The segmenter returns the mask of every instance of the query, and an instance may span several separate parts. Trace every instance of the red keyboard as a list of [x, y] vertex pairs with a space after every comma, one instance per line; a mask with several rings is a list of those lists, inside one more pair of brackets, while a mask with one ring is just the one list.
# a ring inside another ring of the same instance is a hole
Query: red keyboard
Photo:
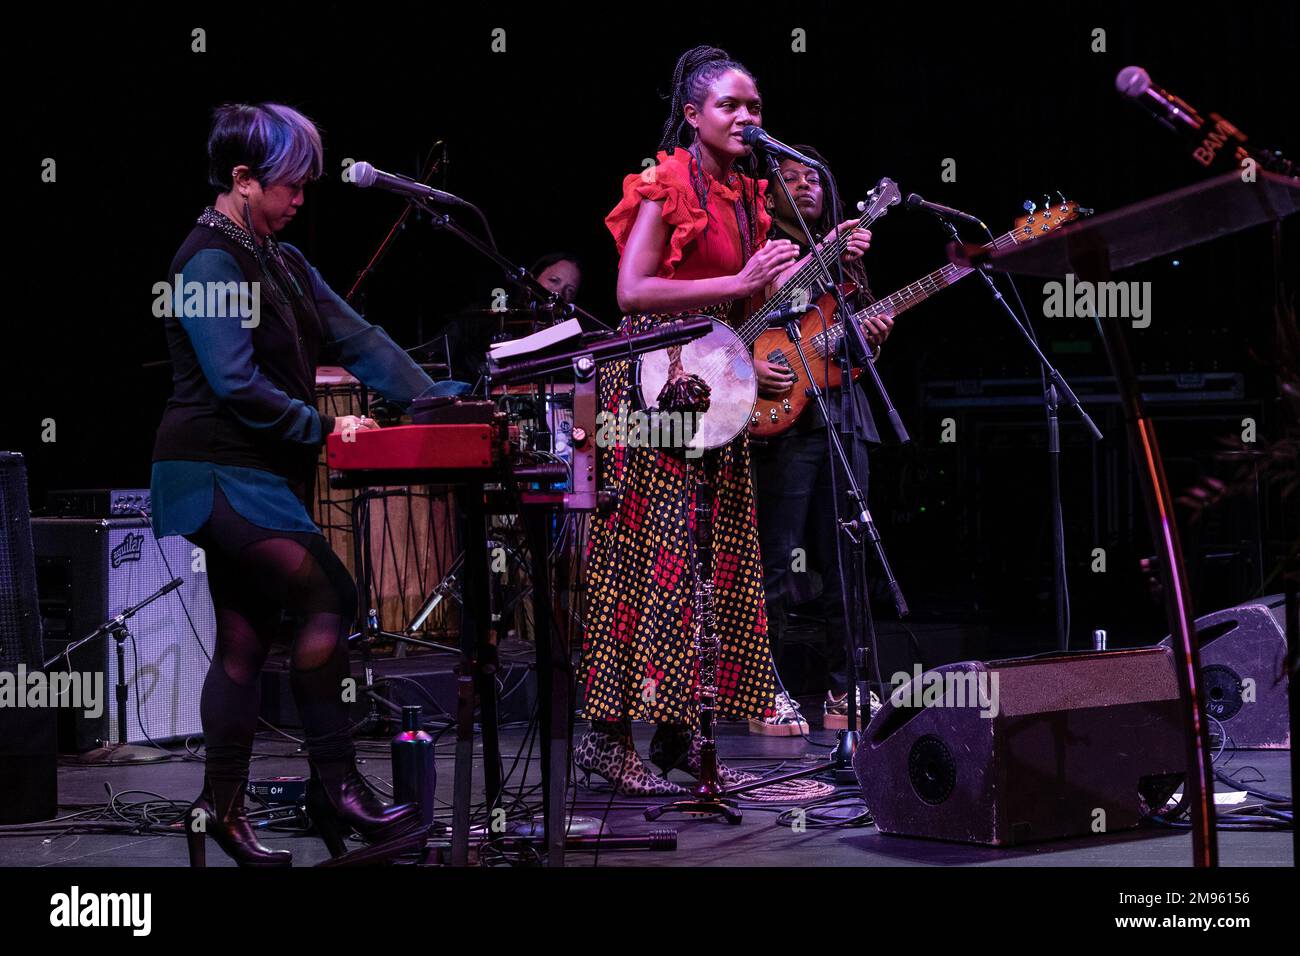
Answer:
[[447, 482], [466, 478], [466, 473], [494, 471], [510, 459], [508, 432], [503, 421], [489, 424], [450, 424], [408, 425], [331, 434], [327, 437], [326, 454], [332, 484], [406, 484]]

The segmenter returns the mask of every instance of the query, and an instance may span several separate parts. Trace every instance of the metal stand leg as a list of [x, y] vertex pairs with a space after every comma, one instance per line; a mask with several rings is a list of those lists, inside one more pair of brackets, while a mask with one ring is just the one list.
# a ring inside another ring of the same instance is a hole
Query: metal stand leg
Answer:
[[[1153, 540], [1160, 557], [1168, 622], [1176, 658], [1176, 669], [1182, 702], [1187, 756], [1187, 779], [1184, 786], [1190, 804], [1195, 866], [1218, 866], [1212, 761], [1204, 726], [1198, 681], [1199, 655], [1195, 634], [1193, 609], [1179, 539], [1173, 498], [1170, 494], [1153, 423], [1144, 405], [1118, 317], [1109, 316], [1095, 320], [1123, 400], [1130, 448], [1135, 460]], [[1080, 278], [1095, 282], [1109, 281], [1110, 272], [1108, 256], [1102, 249], [1079, 267]]]
[[548, 556], [550, 544], [547, 528], [550, 513], [547, 508], [524, 505], [523, 513], [532, 560], [533, 602], [539, 708], [543, 725], [541, 739], [546, 857], [548, 866], [564, 866], [567, 826], [565, 816], [565, 794], [567, 789], [573, 689], [570, 654], [562, 629], [554, 626]]
[[[452, 846], [452, 865], [467, 866], [474, 755], [474, 715], [477, 692], [483, 693], [482, 721], [484, 730], [485, 785], [490, 810], [500, 793], [500, 771], [497, 748], [494, 673], [495, 649], [490, 646], [487, 582], [487, 558], [482, 487], [464, 485], [457, 488], [459, 534], [464, 548], [465, 566], [460, 642], [461, 658], [457, 681], [457, 741], [455, 755]], [[485, 675], [481, 672], [485, 664], [491, 669]]]

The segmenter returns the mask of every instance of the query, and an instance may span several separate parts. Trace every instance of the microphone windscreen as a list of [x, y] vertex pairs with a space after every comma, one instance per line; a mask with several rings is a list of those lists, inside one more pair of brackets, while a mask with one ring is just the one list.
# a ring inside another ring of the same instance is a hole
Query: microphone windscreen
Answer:
[[352, 182], [357, 185], [364, 188], [372, 185], [376, 178], [376, 171], [372, 164], [364, 161], [354, 163], [350, 169]]
[[762, 127], [754, 126], [746, 126], [742, 132], [742, 139], [745, 144], [751, 146], [755, 145], [763, 133]]
[[922, 197], [915, 193], [909, 194], [905, 202], [908, 207], [914, 208], [920, 205], [923, 201]]
[[1137, 98], [1143, 95], [1151, 85], [1150, 75], [1142, 68], [1138, 66], [1128, 66], [1121, 70], [1117, 75], [1115, 83], [1117, 91], [1130, 98]]

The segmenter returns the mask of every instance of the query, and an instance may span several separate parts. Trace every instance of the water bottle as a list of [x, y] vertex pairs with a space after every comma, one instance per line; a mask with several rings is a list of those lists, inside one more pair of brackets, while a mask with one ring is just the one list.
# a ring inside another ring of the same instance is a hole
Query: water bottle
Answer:
[[426, 828], [432, 824], [435, 802], [436, 771], [434, 757], [434, 743], [432, 737], [421, 729], [422, 709], [420, 705], [406, 705], [402, 712], [402, 731], [393, 738], [391, 744], [394, 796], [396, 804], [415, 803], [419, 805], [422, 823]]

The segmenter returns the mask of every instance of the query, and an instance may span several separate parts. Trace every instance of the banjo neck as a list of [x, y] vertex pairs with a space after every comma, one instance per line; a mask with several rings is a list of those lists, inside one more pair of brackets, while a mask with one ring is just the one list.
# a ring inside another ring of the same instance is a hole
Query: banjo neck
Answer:
[[[768, 316], [782, 307], [800, 300], [809, 305], [814, 299], [813, 290], [821, 286], [821, 268], [810, 252], [804, 265], [753, 314], [737, 332], [747, 348], [751, 348], [758, 338], [768, 327]], [[888, 212], [889, 207], [898, 203], [901, 198], [897, 185], [886, 176], [881, 179], [870, 195], [871, 200], [855, 224], [855, 228], [867, 228]], [[827, 263], [834, 263], [847, 247], [850, 229], [838, 233], [823, 245], [822, 255]]]

